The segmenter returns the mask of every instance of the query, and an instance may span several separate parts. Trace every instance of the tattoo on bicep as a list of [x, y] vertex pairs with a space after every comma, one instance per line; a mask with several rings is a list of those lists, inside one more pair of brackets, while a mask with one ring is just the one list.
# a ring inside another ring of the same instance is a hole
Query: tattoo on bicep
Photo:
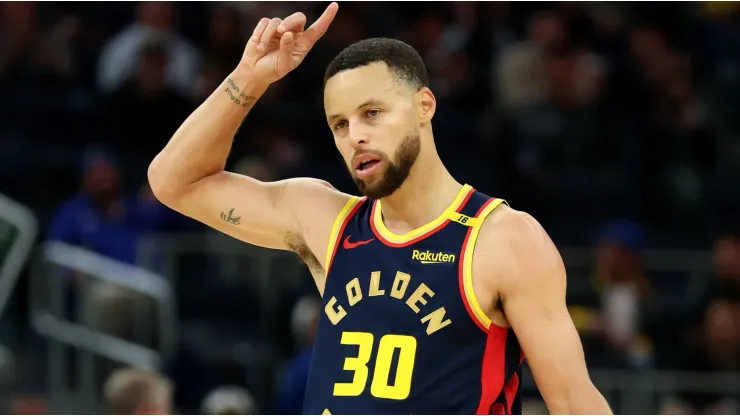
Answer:
[[240, 218], [242, 217], [235, 217], [233, 216], [234, 212], [234, 208], [232, 208], [227, 214], [223, 212], [221, 212], [220, 216], [222, 220], [228, 223], [235, 225], [239, 225], [240, 223]]
[[232, 101], [236, 104], [244, 108], [249, 108], [253, 105], [257, 98], [253, 96], [249, 96], [242, 92], [235, 82], [229, 77], [227, 80], [227, 85], [224, 90]]

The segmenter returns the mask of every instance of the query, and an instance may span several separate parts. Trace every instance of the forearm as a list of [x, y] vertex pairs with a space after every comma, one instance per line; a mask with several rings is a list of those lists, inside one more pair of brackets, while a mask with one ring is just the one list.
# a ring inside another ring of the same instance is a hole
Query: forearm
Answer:
[[155, 193], [174, 192], [213, 174], [223, 171], [232, 145], [234, 135], [248, 113], [265, 90], [267, 86], [254, 81], [248, 74], [237, 69], [231, 73], [209, 97], [188, 117], [174, 134], [168, 143], [152, 162], [149, 169], [149, 181]]

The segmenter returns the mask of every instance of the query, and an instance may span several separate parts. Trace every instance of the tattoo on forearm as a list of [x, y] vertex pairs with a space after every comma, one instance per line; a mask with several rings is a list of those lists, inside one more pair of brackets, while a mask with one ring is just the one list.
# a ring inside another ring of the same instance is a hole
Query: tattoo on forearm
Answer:
[[224, 90], [228, 95], [232, 102], [245, 108], [249, 108], [253, 105], [257, 97], [249, 96], [242, 92], [235, 82], [229, 77], [227, 80], [227, 85]]
[[240, 218], [242, 217], [234, 217], [233, 215], [234, 211], [233, 207], [226, 215], [223, 211], [220, 215], [221, 219], [226, 222], [235, 225], [239, 225], [240, 223]]

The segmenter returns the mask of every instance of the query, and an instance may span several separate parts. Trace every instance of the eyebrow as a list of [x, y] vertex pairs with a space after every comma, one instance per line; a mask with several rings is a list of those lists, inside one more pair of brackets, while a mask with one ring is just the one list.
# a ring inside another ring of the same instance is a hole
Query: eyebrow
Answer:
[[[375, 105], [379, 105], [382, 104], [382, 101], [375, 99], [370, 99], [357, 106], [356, 110], [367, 106]], [[335, 114], [328, 117], [329, 122], [330, 121], [340, 117], [342, 116], [338, 114]]]

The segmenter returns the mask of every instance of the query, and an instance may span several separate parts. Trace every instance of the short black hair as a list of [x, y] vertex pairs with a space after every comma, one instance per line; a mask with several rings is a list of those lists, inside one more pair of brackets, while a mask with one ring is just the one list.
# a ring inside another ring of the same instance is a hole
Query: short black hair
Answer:
[[427, 71], [423, 59], [413, 47], [399, 40], [387, 38], [369, 38], [357, 42], [349, 46], [339, 53], [331, 62], [327, 68], [324, 79], [324, 87], [330, 78], [341, 72], [365, 66], [374, 63], [385, 63], [390, 70], [403, 81], [418, 89], [429, 86], [429, 81]]

